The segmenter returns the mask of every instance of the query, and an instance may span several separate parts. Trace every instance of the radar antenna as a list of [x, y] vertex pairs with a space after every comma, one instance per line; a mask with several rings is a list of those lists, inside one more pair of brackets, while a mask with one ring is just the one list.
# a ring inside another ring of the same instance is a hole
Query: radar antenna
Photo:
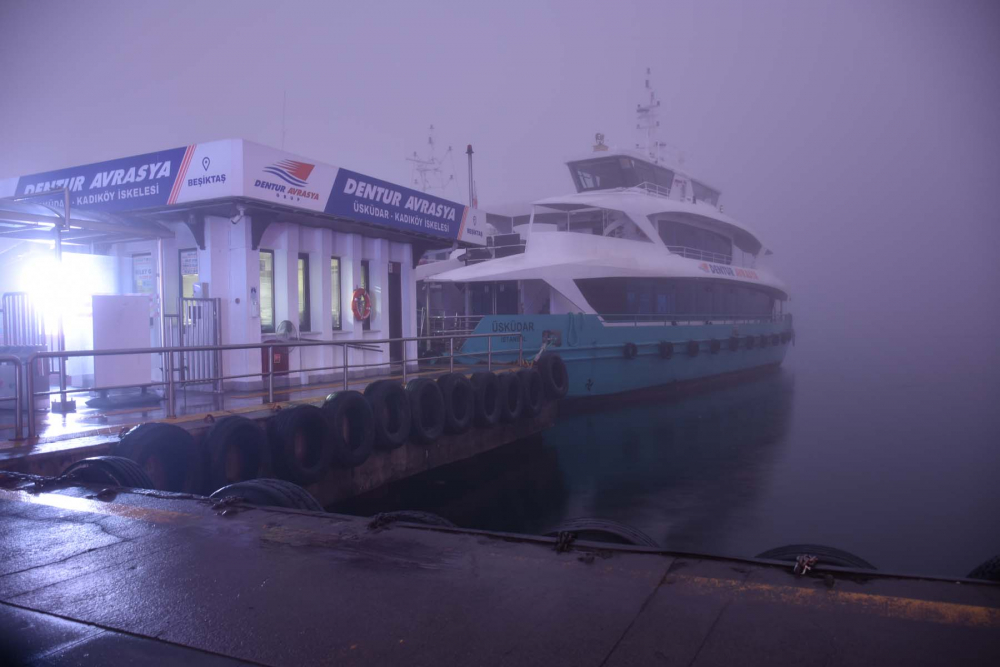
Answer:
[[647, 104], [638, 104], [636, 109], [637, 121], [636, 129], [643, 133], [643, 140], [636, 144], [636, 149], [646, 154], [655, 163], [665, 162], [667, 150], [672, 149], [678, 165], [683, 166], [686, 159], [685, 153], [677, 148], [657, 139], [657, 133], [660, 126], [659, 113], [661, 103], [650, 83], [651, 73], [651, 68], [646, 67], [645, 89], [649, 92], [649, 100]]
[[[415, 151], [406, 160], [411, 163], [411, 182], [424, 193], [433, 190], [445, 191], [449, 186], [454, 184], [457, 191], [457, 185], [455, 181], [452, 149], [449, 145], [442, 158], [436, 155], [435, 128], [431, 125], [428, 131], [426, 155], [422, 156]], [[449, 160], [450, 167], [445, 166], [445, 157]]]

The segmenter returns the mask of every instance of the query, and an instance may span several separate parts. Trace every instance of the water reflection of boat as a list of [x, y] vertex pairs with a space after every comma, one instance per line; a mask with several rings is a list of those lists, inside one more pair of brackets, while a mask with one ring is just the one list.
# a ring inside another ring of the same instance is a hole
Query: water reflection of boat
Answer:
[[727, 543], [728, 527], [753, 510], [754, 501], [765, 484], [774, 459], [784, 441], [792, 405], [793, 380], [788, 372], [776, 371], [753, 380], [674, 401], [640, 404], [612, 411], [582, 413], [562, 419], [539, 440], [523, 442], [395, 484], [378, 495], [359, 498], [336, 510], [366, 514], [402, 508], [434, 511], [465, 527], [540, 534], [568, 517], [600, 517], [634, 525], [670, 549], [742, 554]]

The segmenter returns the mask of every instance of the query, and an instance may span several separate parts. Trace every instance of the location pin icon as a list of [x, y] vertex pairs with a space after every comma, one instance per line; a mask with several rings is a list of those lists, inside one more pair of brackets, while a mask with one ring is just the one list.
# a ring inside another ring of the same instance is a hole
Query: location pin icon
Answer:
[[209, 167], [210, 163], [210, 159], [207, 156], [203, 158], [202, 163], [204, 170], [207, 171]]

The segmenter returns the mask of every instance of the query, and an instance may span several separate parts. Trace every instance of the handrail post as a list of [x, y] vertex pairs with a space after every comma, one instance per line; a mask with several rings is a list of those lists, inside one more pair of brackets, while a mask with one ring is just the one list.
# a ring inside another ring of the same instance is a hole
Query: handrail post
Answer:
[[402, 342], [402, 384], [405, 386], [407, 382], [407, 370], [406, 347], [406, 339], [404, 338]]
[[33, 366], [37, 361], [35, 355], [31, 355], [27, 363], [28, 371], [26, 380], [28, 405], [27, 407], [28, 419], [28, 435], [29, 439], [33, 439], [36, 435], [35, 421], [34, 416], [34, 375], [32, 371]]
[[176, 417], [175, 406], [174, 383], [174, 365], [173, 352], [167, 352], [167, 383], [166, 387], [167, 395], [167, 418], [172, 418]]
[[14, 361], [15, 371], [15, 424], [14, 439], [19, 440], [23, 439], [23, 424], [22, 405], [23, 379], [22, 367], [20, 361]]
[[488, 372], [492, 372], [492, 335], [487, 336], [487, 344], [488, 348], [487, 353], [487, 368]]
[[523, 334], [519, 332], [518, 337], [518, 366], [523, 365]]
[[454, 372], [454, 337], [450, 337], [449, 340], [450, 355], [449, 358], [449, 372]]
[[342, 345], [343, 353], [343, 390], [347, 391], [348, 387], [349, 378], [348, 369], [348, 346], [345, 344]]
[[268, 355], [268, 404], [274, 404], [274, 387], [273, 383], [274, 377], [274, 362], [273, 345], [267, 345]]

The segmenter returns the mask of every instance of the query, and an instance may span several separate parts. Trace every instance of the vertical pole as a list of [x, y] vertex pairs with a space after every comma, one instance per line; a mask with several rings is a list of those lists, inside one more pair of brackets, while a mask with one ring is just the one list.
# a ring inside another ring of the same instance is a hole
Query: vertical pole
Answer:
[[[64, 414], [68, 411], [67, 399], [65, 391], [66, 387], [66, 361], [65, 357], [59, 357], [60, 412]], [[55, 229], [55, 256], [58, 274], [62, 280], [62, 228], [58, 225]], [[59, 308], [57, 320], [57, 347], [59, 352], [65, 351], [65, 345], [64, 322], [62, 308]], [[67, 187], [64, 191], [64, 215], [63, 224], [68, 232], [70, 215], [69, 189]]]
[[30, 440], [36, 437], [35, 414], [35, 392], [33, 368], [38, 362], [35, 355], [30, 356], [26, 365], [28, 371], [26, 381], [28, 407], [27, 405], [28, 429], [28, 436]]
[[347, 391], [348, 387], [349, 376], [348, 369], [348, 348], [346, 344], [342, 344], [343, 354], [343, 390]]
[[487, 340], [487, 344], [488, 348], [487, 353], [487, 358], [488, 372], [492, 372], [492, 335], [488, 335]]
[[166, 353], [167, 365], [167, 383], [166, 387], [167, 395], [167, 418], [174, 418], [176, 415], [175, 396], [173, 380], [174, 370], [174, 359], [173, 352], [171, 351]]
[[20, 360], [14, 360], [13, 362], [15, 369], [15, 421], [14, 440], [21, 440], [23, 436], [22, 393], [24, 389], [22, 368]]
[[[160, 319], [160, 349], [168, 347], [168, 328], [165, 311], [165, 274], [163, 240], [162, 238], [157, 238], [157, 291], [158, 307]], [[163, 375], [166, 375], [167, 364], [166, 353], [161, 353], [161, 367]], [[162, 379], [166, 382], [166, 376]]]
[[407, 369], [406, 348], [406, 344], [407, 340], [403, 338], [402, 347], [402, 384], [405, 386], [407, 382]]
[[450, 336], [449, 341], [449, 371], [454, 373], [454, 338]]
[[518, 366], [523, 365], [523, 334], [518, 334]]
[[268, 354], [268, 404], [274, 403], [274, 388], [273, 384], [274, 360], [273, 348], [272, 344], [267, 346]]

